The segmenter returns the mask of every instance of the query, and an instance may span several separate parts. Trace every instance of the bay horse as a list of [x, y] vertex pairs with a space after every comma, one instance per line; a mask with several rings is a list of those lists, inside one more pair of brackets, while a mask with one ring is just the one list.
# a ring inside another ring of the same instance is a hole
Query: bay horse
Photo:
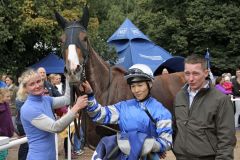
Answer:
[[[87, 28], [89, 17], [88, 9], [85, 6], [83, 15], [81, 20], [77, 21], [73, 21], [69, 22], [57, 12], [54, 12], [59, 25], [65, 30], [61, 38], [63, 46], [63, 56], [66, 63], [65, 70], [70, 79], [70, 82], [75, 82], [82, 83], [85, 79], [89, 82], [92, 87], [95, 96], [98, 102], [102, 105], [110, 105], [118, 102], [124, 100], [134, 98], [127, 83], [124, 78], [125, 70], [121, 68], [117, 67], [112, 67], [101, 58], [94, 50], [90, 44], [87, 35]], [[174, 73], [172, 74], [164, 75], [155, 77], [151, 91], [152, 96], [159, 100], [165, 106], [172, 112], [173, 101], [176, 94], [184, 84], [185, 82], [183, 73]], [[83, 120], [85, 123], [85, 136], [87, 143], [91, 146], [96, 146], [102, 136], [112, 134], [111, 129], [115, 130], [115, 127], [110, 125], [110, 131], [102, 128], [97, 124], [93, 123], [90, 119], [85, 117]]]

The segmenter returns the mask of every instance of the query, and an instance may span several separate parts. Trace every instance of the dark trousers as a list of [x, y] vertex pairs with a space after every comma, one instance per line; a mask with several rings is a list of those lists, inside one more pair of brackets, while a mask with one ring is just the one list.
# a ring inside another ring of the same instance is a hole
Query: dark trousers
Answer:
[[175, 154], [176, 158], [176, 160], [215, 160], [215, 156], [206, 156], [198, 157], [194, 157], [187, 155], [183, 155]]
[[65, 155], [67, 155], [68, 149], [68, 138], [64, 138], [64, 151]]
[[29, 143], [24, 143], [20, 145], [18, 152], [18, 160], [26, 160], [28, 152], [28, 147], [29, 149], [28, 144]]

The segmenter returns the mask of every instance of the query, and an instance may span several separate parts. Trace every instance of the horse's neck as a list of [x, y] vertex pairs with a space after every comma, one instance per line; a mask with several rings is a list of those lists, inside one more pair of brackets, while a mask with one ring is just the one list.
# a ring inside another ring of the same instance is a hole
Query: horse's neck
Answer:
[[107, 90], [109, 86], [110, 74], [110, 68], [106, 62], [98, 55], [97, 54], [93, 49], [91, 54], [90, 52], [89, 60], [87, 61], [89, 62], [87, 68], [87, 74], [88, 80], [91, 84], [93, 89], [97, 92], [99, 91], [103, 92]]
[[109, 65], [105, 62], [104, 62], [102, 58], [96, 54], [93, 50], [90, 54], [89, 61], [86, 74], [87, 74], [87, 79], [90, 83], [94, 91], [94, 93], [99, 103], [103, 105], [109, 104], [113, 104], [118, 102], [122, 100], [126, 100], [127, 99], [132, 98], [132, 94], [130, 91], [129, 87], [126, 82], [124, 78], [124, 70], [120, 68], [116, 67], [114, 67], [110, 69]]

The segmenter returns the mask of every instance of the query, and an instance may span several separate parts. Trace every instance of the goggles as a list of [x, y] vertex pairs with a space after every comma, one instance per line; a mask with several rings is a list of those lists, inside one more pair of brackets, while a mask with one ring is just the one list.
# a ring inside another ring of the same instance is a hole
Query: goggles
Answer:
[[132, 75], [137, 74], [141, 74], [148, 75], [141, 70], [136, 68], [132, 68], [134, 69], [130, 69], [124, 74], [127, 75]]

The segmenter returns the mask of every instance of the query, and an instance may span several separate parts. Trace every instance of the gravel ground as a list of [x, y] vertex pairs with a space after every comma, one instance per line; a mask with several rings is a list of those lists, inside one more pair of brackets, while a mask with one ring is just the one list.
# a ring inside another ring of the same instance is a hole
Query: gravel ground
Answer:
[[[240, 130], [237, 130], [236, 135], [238, 141], [234, 151], [234, 158], [235, 156], [234, 160], [240, 160]], [[90, 160], [93, 153], [93, 151], [88, 148], [85, 147], [84, 152], [81, 156], [78, 157], [78, 160]], [[18, 148], [20, 146], [16, 146], [9, 149], [9, 153], [8, 158], [7, 160], [17, 160], [17, 156]], [[65, 160], [64, 157], [63, 147], [63, 143], [62, 139], [59, 139], [59, 160]], [[175, 156], [173, 155], [171, 151], [170, 150], [167, 154], [167, 158], [166, 156], [165, 160], [176, 160]]]

